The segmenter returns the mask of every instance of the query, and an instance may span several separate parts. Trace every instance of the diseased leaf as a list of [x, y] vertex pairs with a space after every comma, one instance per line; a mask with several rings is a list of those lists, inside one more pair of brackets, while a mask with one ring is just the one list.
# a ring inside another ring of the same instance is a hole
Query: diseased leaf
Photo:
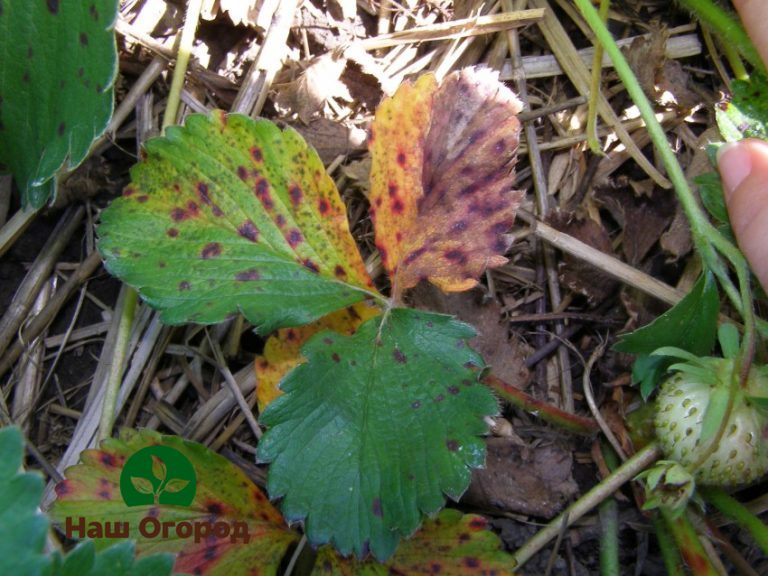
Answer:
[[[139, 557], [156, 552], [176, 552], [175, 572], [205, 575], [250, 575], [256, 566], [262, 574], [275, 574], [284, 554], [297, 535], [287, 528], [280, 514], [243, 472], [229, 461], [198, 444], [173, 436], [164, 436], [149, 430], [123, 430], [120, 439], [107, 439], [98, 450], [85, 450], [81, 456], [81, 463], [66, 470], [66, 479], [56, 486], [57, 499], [51, 510], [51, 515], [64, 529], [69, 516], [75, 523], [81, 516], [88, 527], [93, 522], [101, 524], [117, 520], [128, 523], [130, 536], [137, 541], [136, 550]], [[196, 494], [190, 506], [150, 505], [128, 507], [123, 501], [120, 491], [120, 476], [127, 459], [146, 446], [165, 446], [178, 451], [191, 463], [197, 478]], [[171, 528], [167, 537], [143, 537], [138, 528], [143, 519], [151, 517], [162, 523], [222, 523], [231, 529], [238, 524], [245, 527], [248, 538], [232, 538], [233, 534], [209, 534], [196, 543], [193, 536], [185, 537]], [[94, 538], [98, 549], [116, 540]]]
[[370, 550], [380, 561], [389, 558], [401, 537], [409, 537], [419, 525], [423, 514], [434, 513], [444, 505], [445, 495], [457, 500], [469, 485], [471, 468], [482, 466], [486, 449], [481, 435], [488, 429], [482, 417], [497, 413], [497, 402], [488, 388], [478, 382], [483, 360], [465, 344], [474, 334], [474, 329], [447, 316], [396, 308], [386, 315], [368, 320], [352, 337], [324, 331], [311, 338], [301, 350], [307, 362], [294, 369], [282, 382], [284, 395], [273, 401], [262, 415], [261, 422], [270, 428], [260, 440], [257, 456], [260, 461], [271, 462], [268, 487], [271, 498], [283, 498], [282, 511], [289, 522], [304, 520], [308, 540], [314, 545], [332, 542], [343, 556], [352, 552], [362, 557]]
[[306, 324], [334, 310], [377, 295], [349, 231], [346, 210], [336, 188], [313, 149], [292, 129], [282, 131], [270, 122], [218, 111], [207, 115], [190, 115], [184, 127], [170, 128], [165, 136], [146, 143], [146, 158], [131, 170], [132, 181], [121, 197], [102, 213], [99, 248], [110, 271], [138, 290], [148, 303], [161, 310], [163, 321], [174, 324], [190, 321], [216, 323], [239, 311], [265, 333], [280, 327]]
[[39, 510], [44, 484], [42, 477], [37, 473], [18, 472], [22, 464], [23, 444], [22, 435], [17, 427], [0, 428], [0, 574], [18, 576], [165, 576], [170, 575], [174, 558], [168, 554], [155, 555], [135, 560], [133, 542], [126, 542], [114, 545], [96, 555], [93, 542], [88, 541], [81, 543], [67, 554], [63, 559], [59, 553], [48, 554], [44, 551], [49, 524], [48, 520]]
[[443, 576], [484, 575], [493, 574], [497, 576], [513, 575], [509, 568], [513, 562], [509, 554], [504, 552], [499, 538], [489, 530], [485, 518], [475, 515], [463, 515], [457, 510], [445, 509], [436, 518], [426, 520], [422, 528], [411, 538], [403, 543], [389, 560], [382, 564], [373, 560], [361, 561], [354, 558], [342, 558], [333, 548], [326, 546], [319, 550], [312, 576], [332, 575], [337, 576], [385, 576], [401, 574], [439, 574]]
[[439, 86], [433, 75], [424, 75], [414, 84], [404, 83], [392, 98], [385, 99], [378, 109], [371, 129], [370, 148], [372, 156], [370, 210], [376, 233], [376, 244], [393, 285], [394, 296], [426, 278], [445, 291], [459, 291], [471, 288], [485, 268], [503, 265], [510, 241], [504, 234], [512, 224], [523, 194], [512, 190], [520, 125], [516, 116], [522, 106], [513, 93], [497, 80], [497, 74], [491, 70], [467, 68], [448, 76]]
[[263, 412], [267, 405], [282, 393], [279, 388], [280, 380], [302, 361], [300, 350], [303, 344], [313, 335], [324, 330], [332, 330], [340, 334], [352, 335], [363, 322], [382, 313], [380, 308], [363, 303], [358, 303], [341, 310], [337, 311], [303, 327], [281, 329], [267, 339], [264, 349], [263, 355], [257, 357], [255, 363], [258, 384], [256, 392], [259, 411]]
[[63, 166], [74, 168], [84, 160], [93, 140], [104, 131], [112, 114], [113, 100], [112, 85], [117, 69], [117, 55], [113, 28], [118, 2], [114, 0], [88, 0], [80, 2], [66, 2], [58, 0], [13, 1], [0, 0], [0, 171], [7, 170], [14, 175], [24, 203], [39, 209], [56, 192], [55, 172]]

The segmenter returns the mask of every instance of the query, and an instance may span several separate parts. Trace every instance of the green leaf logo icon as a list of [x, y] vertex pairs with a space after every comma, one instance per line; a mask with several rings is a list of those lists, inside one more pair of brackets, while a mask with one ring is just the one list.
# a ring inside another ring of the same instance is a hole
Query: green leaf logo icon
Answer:
[[128, 459], [121, 473], [120, 488], [123, 501], [129, 506], [158, 505], [181, 506], [190, 506], [196, 493], [196, 476], [195, 471], [188, 459], [180, 452], [167, 446], [153, 445], [139, 450]]

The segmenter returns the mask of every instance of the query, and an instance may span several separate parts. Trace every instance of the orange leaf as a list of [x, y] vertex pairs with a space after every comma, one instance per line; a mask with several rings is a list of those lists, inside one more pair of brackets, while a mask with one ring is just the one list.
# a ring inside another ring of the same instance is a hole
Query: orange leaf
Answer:
[[303, 344], [312, 336], [320, 331], [329, 329], [344, 335], [352, 335], [363, 322], [382, 313], [379, 308], [367, 303], [358, 303], [328, 315], [304, 327], [281, 329], [267, 339], [262, 357], [257, 357], [255, 365], [257, 380], [257, 403], [261, 413], [269, 403], [282, 394], [279, 388], [279, 384], [283, 377], [303, 360], [300, 351]]
[[510, 241], [505, 234], [513, 222], [516, 210], [523, 198], [522, 192], [512, 190], [520, 127], [516, 114], [523, 108], [515, 95], [497, 80], [497, 73], [487, 69], [469, 68], [450, 74], [439, 86], [433, 74], [423, 76], [414, 84], [404, 83], [393, 97], [384, 100], [377, 111], [371, 130], [370, 145], [372, 160], [370, 201], [378, 248], [393, 285], [393, 296], [397, 300], [401, 292], [425, 278], [445, 291], [462, 291], [473, 287], [484, 269], [503, 265]]

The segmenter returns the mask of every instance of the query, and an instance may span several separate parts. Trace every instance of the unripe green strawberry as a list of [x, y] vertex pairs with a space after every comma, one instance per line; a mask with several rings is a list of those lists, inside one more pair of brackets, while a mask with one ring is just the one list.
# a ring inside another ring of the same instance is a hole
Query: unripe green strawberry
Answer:
[[[768, 376], [764, 367], [753, 367], [744, 388], [736, 387], [731, 411], [716, 448], [706, 455], [721, 423], [735, 360], [719, 358], [696, 358], [686, 364], [678, 364], [672, 368], [681, 371], [670, 378], [662, 385], [657, 402], [658, 407], [655, 422], [656, 433], [661, 447], [666, 457], [678, 461], [692, 472], [696, 481], [702, 484], [728, 487], [752, 483], [768, 471], [768, 413], [757, 405], [768, 393]], [[710, 416], [708, 438], [702, 438], [707, 410], [716, 395], [721, 409], [712, 408], [715, 417], [719, 413], [721, 417], [714, 419]]]

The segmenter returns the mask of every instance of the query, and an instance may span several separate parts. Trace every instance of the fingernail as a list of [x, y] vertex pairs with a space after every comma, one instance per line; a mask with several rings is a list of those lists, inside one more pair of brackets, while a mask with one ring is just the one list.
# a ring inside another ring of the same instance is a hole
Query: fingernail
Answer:
[[726, 144], [720, 147], [717, 153], [717, 160], [725, 194], [728, 196], [739, 186], [750, 173], [752, 169], [752, 163], [750, 151], [743, 145], [739, 142], [735, 142]]

